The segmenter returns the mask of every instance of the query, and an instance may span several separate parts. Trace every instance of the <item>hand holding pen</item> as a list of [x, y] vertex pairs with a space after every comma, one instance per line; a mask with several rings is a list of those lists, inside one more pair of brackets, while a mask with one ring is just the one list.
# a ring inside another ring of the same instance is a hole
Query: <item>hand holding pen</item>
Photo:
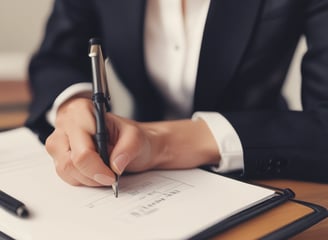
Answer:
[[140, 122], [111, 113], [106, 113], [108, 106], [109, 97], [103, 59], [99, 42], [93, 39], [89, 53], [93, 63], [94, 84], [95, 95], [92, 102], [89, 91], [75, 95], [61, 104], [57, 111], [55, 129], [48, 137], [46, 143], [46, 148], [54, 161], [57, 174], [66, 182], [72, 185], [98, 186], [113, 186], [114, 193], [118, 194], [118, 176], [125, 172], [133, 173], [156, 169], [177, 169], [190, 168], [210, 164], [216, 164], [218, 160], [218, 154], [216, 142], [214, 141], [206, 123], [202, 119], [192, 120], [188, 119], [167, 121]]
[[[97, 150], [102, 159], [107, 166], [110, 167], [109, 159], [108, 146], [108, 142], [109, 138], [105, 120], [105, 113], [110, 109], [109, 102], [110, 98], [106, 75], [105, 72], [105, 66], [99, 39], [94, 38], [90, 40], [90, 50], [89, 57], [91, 58], [93, 78], [93, 94], [92, 99], [94, 104], [95, 112], [96, 124], [96, 128], [95, 141], [97, 146]], [[112, 186], [115, 196], [118, 197], [118, 184], [119, 176], [115, 173], [115, 181]]]

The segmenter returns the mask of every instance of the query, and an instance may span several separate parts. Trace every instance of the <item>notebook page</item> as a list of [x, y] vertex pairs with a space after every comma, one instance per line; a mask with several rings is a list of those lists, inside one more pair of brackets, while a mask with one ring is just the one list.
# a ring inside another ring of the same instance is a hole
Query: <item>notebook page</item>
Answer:
[[23, 128], [0, 134], [0, 151], [1, 155], [0, 164], [0, 189], [14, 196], [26, 204], [31, 213], [31, 217], [27, 219], [20, 219], [9, 214], [0, 208], [0, 230], [18, 239], [182, 239], [186, 239], [222, 220], [234, 214], [273, 196], [274, 191], [237, 181], [198, 169], [173, 171], [152, 171], [144, 173], [122, 176], [120, 180], [120, 195], [116, 199], [110, 187], [97, 188], [69, 186], [56, 175], [52, 160], [38, 141], [27, 129]]

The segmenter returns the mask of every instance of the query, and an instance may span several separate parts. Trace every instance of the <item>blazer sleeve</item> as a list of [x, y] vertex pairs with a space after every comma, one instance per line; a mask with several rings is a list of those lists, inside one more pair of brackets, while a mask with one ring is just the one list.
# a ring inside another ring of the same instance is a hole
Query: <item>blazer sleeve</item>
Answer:
[[32, 98], [29, 110], [29, 116], [26, 122], [26, 126], [33, 130], [39, 137], [42, 142], [44, 142], [53, 129], [47, 122], [45, 118], [45, 113], [51, 106], [57, 96], [65, 89], [73, 84], [81, 82], [87, 82], [91, 80], [90, 65], [90, 61], [88, 55], [88, 42], [90, 37], [99, 36], [98, 33], [95, 14], [93, 14], [91, 1], [61, 0], [56, 0], [46, 26], [44, 37], [39, 49], [33, 56], [30, 62], [29, 69], [29, 81]]
[[245, 177], [254, 178], [289, 178], [313, 181], [328, 182], [328, 103], [328, 1], [324, 0], [319, 0], [315, 1], [307, 1], [307, 5], [304, 12], [304, 21], [298, 24], [303, 24], [304, 34], [306, 38], [308, 49], [302, 61], [302, 73], [301, 96], [303, 111], [263, 111], [226, 113], [222, 114], [229, 120], [236, 130], [242, 142], [244, 153]]

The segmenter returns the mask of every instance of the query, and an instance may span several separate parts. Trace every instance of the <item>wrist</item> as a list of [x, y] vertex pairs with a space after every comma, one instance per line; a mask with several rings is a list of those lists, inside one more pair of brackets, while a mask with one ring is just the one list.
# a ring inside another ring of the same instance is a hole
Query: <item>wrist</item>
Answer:
[[[82, 97], [75, 97], [67, 100], [63, 103], [59, 107], [56, 114], [55, 125], [56, 128], [60, 127], [60, 128], [67, 125], [71, 125], [72, 123], [79, 122], [79, 126], [84, 128], [85, 129], [89, 129], [90, 132], [95, 132], [94, 128], [94, 124], [89, 124], [94, 122], [93, 121], [93, 105], [90, 99], [89, 99]], [[84, 120], [80, 122], [81, 118], [82, 115]]]
[[55, 123], [57, 115], [58, 108], [69, 99], [75, 97], [91, 97], [92, 88], [92, 84], [91, 83], [87, 83], [81, 82], [83, 83], [77, 83], [72, 85], [67, 88], [57, 96], [51, 108], [46, 114], [46, 118], [49, 123], [53, 126], [55, 126]]
[[175, 168], [179, 169], [184, 168], [192, 168], [210, 164], [217, 164], [220, 158], [220, 154], [216, 142], [206, 124], [203, 120], [199, 119], [195, 120], [188, 120], [170, 121], [151, 123], [144, 123], [143, 125], [150, 139], [152, 152], [151, 154], [153, 163], [153, 168]]

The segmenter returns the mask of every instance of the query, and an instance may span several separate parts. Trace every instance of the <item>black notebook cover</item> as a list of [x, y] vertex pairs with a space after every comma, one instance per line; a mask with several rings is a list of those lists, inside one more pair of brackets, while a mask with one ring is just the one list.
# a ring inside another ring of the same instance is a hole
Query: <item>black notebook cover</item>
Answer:
[[312, 209], [311, 213], [307, 214], [300, 218], [294, 219], [296, 220], [262, 236], [260, 239], [267, 240], [273, 240], [286, 239], [310, 227], [327, 217], [328, 217], [328, 211], [324, 207], [314, 204], [307, 202], [302, 201], [294, 200], [295, 195], [293, 191], [289, 189], [278, 189], [274, 188], [276, 195], [270, 199], [257, 205], [243, 211], [228, 218], [197, 234], [189, 239], [193, 240], [204, 239], [208, 239], [215, 236], [219, 236], [226, 231], [233, 228], [238, 228], [238, 225], [246, 221], [258, 216], [258, 215], [276, 207], [288, 201], [291, 201], [305, 206]]

